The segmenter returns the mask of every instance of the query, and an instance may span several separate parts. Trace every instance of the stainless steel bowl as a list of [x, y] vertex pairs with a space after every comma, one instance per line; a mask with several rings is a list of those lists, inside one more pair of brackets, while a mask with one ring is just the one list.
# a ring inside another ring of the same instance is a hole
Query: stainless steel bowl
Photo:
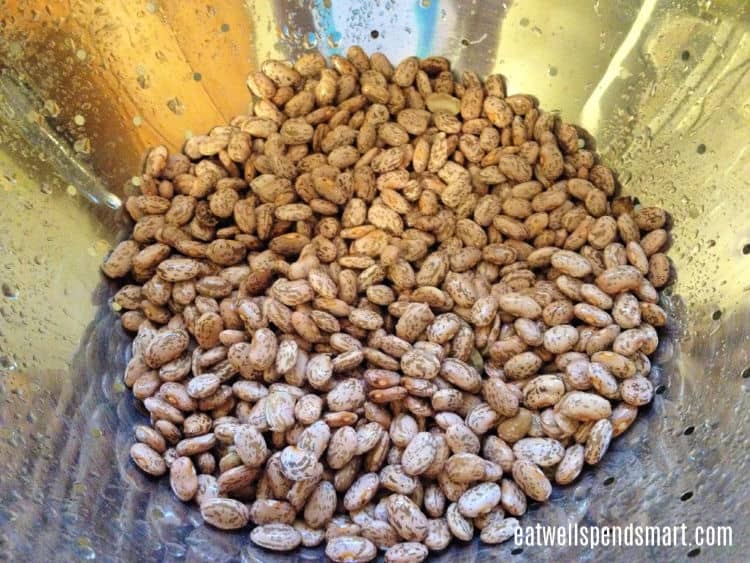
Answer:
[[[517, 557], [532, 560], [680, 560], [692, 555], [710, 561], [741, 561], [750, 553], [750, 455], [745, 445], [750, 425], [750, 96], [750, 5], [742, 0], [668, 0], [382, 1], [325, 0], [321, 2], [216, 0], [211, 3], [168, 0], [49, 2], [5, 2], [0, 15], [0, 505], [0, 558], [16, 561], [130, 560], [247, 561], [289, 560], [251, 547], [246, 534], [222, 533], [204, 526], [196, 509], [174, 500], [166, 483], [145, 479], [126, 456], [137, 409], [120, 382], [128, 341], [108, 305], [114, 288], [102, 280], [97, 265], [125, 229], [119, 202], [133, 187], [146, 147], [159, 142], [177, 149], [186, 137], [225, 121], [248, 106], [245, 76], [268, 56], [289, 56], [314, 47], [329, 55], [356, 43], [397, 60], [412, 53], [449, 55], [456, 68], [506, 74], [512, 92], [529, 92], [595, 137], [604, 160], [618, 170], [623, 192], [670, 210], [677, 281], [663, 302], [671, 317], [653, 372], [659, 395], [595, 470], [588, 470], [574, 486], [555, 489], [550, 504], [532, 507], [522, 524], [655, 525], [732, 525], [734, 547], [569, 548], [497, 546], [455, 545], [435, 560], [487, 561]], [[320, 550], [301, 550], [290, 559], [320, 559]]]

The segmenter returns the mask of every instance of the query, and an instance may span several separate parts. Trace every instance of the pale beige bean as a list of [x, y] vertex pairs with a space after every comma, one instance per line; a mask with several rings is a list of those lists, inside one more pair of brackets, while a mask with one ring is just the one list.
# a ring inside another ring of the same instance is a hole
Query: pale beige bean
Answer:
[[137, 443], [130, 447], [130, 457], [139, 468], [146, 473], [155, 476], [160, 476], [167, 472], [167, 466], [163, 457], [159, 453], [143, 443]]
[[354, 456], [357, 449], [357, 434], [355, 430], [347, 425], [338, 429], [333, 433], [328, 446], [327, 455], [327, 464], [333, 469], [340, 469], [346, 465]]
[[629, 329], [620, 333], [615, 340], [612, 346], [613, 351], [624, 356], [632, 356], [640, 349], [646, 338], [646, 333], [640, 329]]
[[615, 298], [612, 310], [612, 315], [616, 323], [623, 329], [630, 329], [638, 327], [641, 323], [641, 318], [640, 303], [636, 297], [629, 293], [622, 293]]
[[280, 468], [286, 478], [296, 481], [311, 478], [320, 472], [321, 468], [314, 453], [308, 451], [294, 446], [288, 446], [282, 450], [280, 458]]
[[653, 385], [649, 380], [641, 376], [637, 376], [623, 380], [620, 385], [620, 393], [624, 402], [633, 406], [641, 406], [649, 403], [653, 398]]
[[555, 482], [561, 485], [566, 485], [572, 483], [579, 475], [583, 467], [584, 461], [584, 446], [579, 444], [574, 444], [566, 449], [564, 457], [560, 462], [555, 472]]
[[597, 362], [605, 366], [612, 375], [621, 379], [626, 379], [635, 375], [635, 365], [632, 360], [615, 352], [608, 351], [594, 353], [591, 357], [592, 362]]
[[574, 313], [576, 317], [589, 325], [602, 328], [612, 324], [613, 320], [609, 313], [605, 311], [587, 303], [579, 303], [574, 306]]
[[601, 290], [610, 295], [614, 295], [625, 291], [638, 289], [642, 279], [642, 276], [638, 269], [632, 266], [626, 265], [620, 265], [608, 268], [596, 278], [596, 284]]
[[436, 551], [440, 551], [446, 548], [449, 544], [452, 538], [452, 533], [445, 518], [428, 519], [428, 534], [423, 543], [431, 550]]
[[379, 478], [381, 487], [400, 494], [410, 495], [414, 493], [420, 485], [420, 481], [417, 478], [410, 475], [405, 472], [402, 465], [398, 464], [392, 464], [385, 467], [380, 471]]
[[584, 284], [580, 286], [581, 297], [589, 304], [604, 310], [612, 309], [613, 301], [611, 297], [593, 284]]
[[481, 377], [478, 371], [472, 366], [456, 358], [448, 358], [442, 362], [440, 369], [440, 376], [450, 383], [462, 390], [474, 393], [478, 392], [481, 387]]
[[294, 522], [296, 514], [294, 506], [288, 502], [271, 499], [256, 499], [250, 507], [250, 517], [252, 522], [257, 525], [262, 525], [276, 523], [281, 523], [290, 525]]
[[543, 362], [539, 356], [532, 352], [523, 352], [512, 357], [506, 362], [504, 368], [506, 376], [511, 379], [524, 379], [536, 374], [541, 367]]
[[458, 483], [468, 483], [472, 481], [480, 480], [484, 477], [485, 471], [482, 458], [475, 454], [471, 453], [459, 453], [450, 457], [445, 464], [445, 470], [448, 478]]
[[454, 502], [448, 506], [445, 518], [451, 533], [455, 537], [460, 540], [465, 541], [471, 540], [474, 534], [474, 527], [472, 522], [461, 514], [459, 510], [458, 503]]
[[148, 366], [154, 368], [158, 368], [181, 356], [186, 349], [189, 343], [189, 337], [186, 331], [182, 330], [168, 330], [156, 334], [150, 341], [144, 353], [143, 358]]
[[300, 398], [296, 403], [294, 409], [295, 418], [300, 422], [304, 424], [311, 424], [320, 419], [322, 412], [323, 404], [323, 400], [316, 395], [308, 394]]
[[579, 334], [576, 328], [570, 325], [558, 325], [548, 329], [544, 332], [543, 341], [545, 349], [554, 354], [561, 354], [570, 351], [578, 341]]
[[419, 475], [425, 472], [433, 462], [437, 453], [436, 446], [432, 434], [425, 432], [420, 432], [406, 445], [401, 459], [401, 463], [405, 472], [409, 475]]
[[501, 482], [501, 503], [502, 507], [506, 512], [515, 516], [521, 516], [526, 512], [527, 506], [526, 496], [523, 490], [511, 479], [503, 479]]
[[529, 319], [519, 318], [514, 321], [514, 328], [516, 333], [526, 345], [535, 347], [543, 344], [543, 326], [537, 321], [533, 321]]
[[551, 438], [524, 438], [515, 443], [513, 447], [513, 452], [517, 459], [526, 459], [543, 468], [555, 466], [562, 460], [565, 449], [559, 441]]
[[558, 406], [560, 412], [568, 417], [582, 422], [595, 421], [600, 419], [609, 417], [611, 413], [611, 405], [606, 399], [595, 394], [578, 391], [573, 391], [565, 395], [561, 400]]
[[492, 544], [497, 544], [502, 543], [515, 536], [516, 532], [520, 526], [519, 521], [515, 518], [510, 517], [494, 521], [484, 528], [480, 534], [480, 539], [483, 543]]
[[265, 439], [261, 433], [253, 426], [245, 424], [238, 427], [234, 434], [233, 440], [238, 454], [242, 460], [242, 462], [251, 467], [260, 467], [265, 461], [269, 454]]
[[329, 410], [336, 412], [341, 411], [355, 411], [363, 405], [365, 400], [365, 390], [363, 382], [358, 379], [349, 378], [340, 381], [328, 392], [326, 400]]
[[427, 546], [417, 542], [402, 542], [391, 546], [385, 551], [384, 560], [388, 563], [420, 563], [426, 559], [429, 553]]
[[516, 415], [501, 422], [497, 427], [498, 436], [509, 443], [513, 443], [527, 435], [531, 428], [532, 422], [532, 415], [530, 411], [521, 407]]
[[592, 272], [592, 267], [590, 263], [586, 258], [579, 254], [568, 250], [561, 250], [552, 255], [551, 260], [551, 265], [565, 274], [575, 278], [582, 278]]
[[495, 483], [482, 483], [471, 488], [461, 495], [457, 503], [457, 508], [460, 514], [467, 518], [474, 518], [480, 515], [488, 513], [499, 504], [501, 497], [501, 491], [500, 486]]
[[665, 311], [661, 307], [654, 303], [645, 303], [643, 302], [640, 304], [641, 316], [644, 321], [655, 327], [660, 327], [665, 325], [667, 320], [667, 316]]
[[423, 541], [427, 535], [428, 529], [428, 522], [426, 517], [415, 503], [408, 496], [397, 494], [389, 497], [387, 505], [389, 522], [403, 539], [410, 541]]
[[472, 432], [470, 428], [465, 423], [451, 425], [445, 432], [445, 438], [448, 445], [452, 452], [457, 454], [467, 452], [473, 454], [478, 454], [481, 446], [478, 436]]
[[291, 551], [300, 545], [302, 539], [300, 533], [294, 528], [288, 524], [276, 523], [258, 526], [251, 531], [250, 538], [252, 542], [266, 549], [274, 551]]
[[219, 495], [219, 488], [217, 480], [213, 475], [203, 474], [197, 476], [198, 488], [194, 497], [194, 498], [199, 507], [207, 500], [213, 498], [217, 498]]
[[551, 484], [545, 475], [539, 467], [530, 461], [523, 459], [517, 459], [513, 465], [512, 472], [514, 480], [527, 496], [535, 500], [542, 502], [547, 500], [551, 493]]
[[196, 494], [198, 490], [198, 479], [196, 471], [192, 461], [189, 457], [179, 457], [173, 461], [170, 467], [170, 485], [173, 492], [177, 498], [184, 502], [191, 500]]
[[589, 433], [586, 442], [584, 452], [584, 458], [587, 464], [594, 465], [600, 461], [608, 449], [613, 433], [613, 429], [612, 425], [608, 419], [601, 419], [594, 424]]
[[638, 413], [638, 407], [624, 402], [621, 402], [614, 408], [610, 417], [613, 430], [613, 437], [616, 437], [625, 432], [634, 421]]
[[264, 409], [266, 422], [270, 430], [282, 432], [289, 430], [294, 426], [295, 421], [294, 412], [295, 398], [288, 392], [280, 390], [276, 390], [263, 399], [265, 399]]
[[414, 348], [408, 351], [401, 356], [400, 366], [404, 374], [411, 377], [426, 379], [431, 379], [437, 376], [440, 372], [441, 366], [440, 361], [436, 356], [425, 351]]
[[591, 362], [588, 366], [588, 374], [591, 385], [600, 395], [609, 399], [615, 399], [619, 397], [618, 390], [618, 382], [605, 365], [597, 362]]
[[296, 530], [300, 533], [301, 539], [301, 545], [305, 547], [316, 547], [325, 541], [325, 531], [321, 529], [315, 529], [309, 526], [303, 520], [296, 520], [293, 525]]
[[517, 414], [519, 406], [519, 398], [508, 386], [505, 382], [498, 378], [485, 379], [482, 392], [484, 397], [487, 402], [500, 416], [507, 417], [511, 417]]
[[164, 437], [156, 430], [147, 426], [141, 425], [135, 426], [135, 436], [137, 441], [146, 445], [156, 452], [156, 453], [163, 454], [167, 447]]
[[548, 374], [535, 377], [529, 381], [523, 390], [523, 401], [526, 406], [533, 409], [538, 409], [554, 405], [560, 401], [565, 393], [565, 386], [562, 378], [557, 375]]
[[321, 481], [315, 488], [307, 501], [304, 511], [304, 520], [311, 528], [320, 528], [327, 524], [335, 513], [337, 500], [336, 491], [332, 483], [328, 481]]
[[369, 540], [362, 537], [347, 535], [342, 535], [329, 540], [326, 546], [325, 553], [327, 557], [336, 563], [365, 563], [371, 561], [377, 557], [377, 547]]
[[541, 317], [542, 310], [538, 303], [530, 297], [515, 293], [510, 293], [499, 296], [497, 300], [499, 307], [505, 312], [514, 316], [529, 319], [535, 319]]
[[591, 382], [589, 372], [589, 361], [586, 359], [576, 359], [578, 360], [572, 361], [565, 366], [565, 373], [563, 379], [567, 387], [574, 390], [582, 390], [584, 391], [591, 388]]
[[218, 497], [204, 499], [200, 504], [201, 514], [204, 520], [209, 524], [217, 528], [225, 530], [234, 530], [242, 528], [248, 524], [249, 520], [249, 509], [242, 503], [233, 499]]
[[500, 417], [498, 413], [487, 403], [481, 402], [473, 406], [466, 415], [465, 422], [472, 432], [478, 436], [482, 436], [495, 427]]
[[356, 479], [347, 491], [343, 499], [344, 507], [349, 511], [355, 511], [361, 509], [371, 501], [377, 492], [380, 485], [380, 479], [377, 473], [365, 473]]

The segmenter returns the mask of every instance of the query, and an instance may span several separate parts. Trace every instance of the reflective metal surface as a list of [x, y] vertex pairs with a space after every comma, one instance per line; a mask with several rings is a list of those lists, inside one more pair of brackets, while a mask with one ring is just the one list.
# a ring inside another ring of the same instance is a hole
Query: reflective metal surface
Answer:
[[[246, 534], [226, 534], [203, 526], [196, 509], [174, 500], [165, 481], [156, 483], [139, 474], [126, 457], [137, 409], [119, 381], [128, 341], [107, 304], [114, 289], [102, 282], [97, 266], [124, 227], [118, 201], [129, 192], [147, 146], [160, 142], [177, 149], [185, 138], [241, 113], [250, 101], [245, 75], [267, 56], [292, 55], [312, 46], [329, 55], [357, 43], [397, 60], [412, 53], [449, 55], [455, 68], [506, 74], [511, 92], [529, 92], [593, 134], [605, 161], [618, 170], [623, 192], [670, 210], [677, 281], [664, 303], [673, 316], [658, 355], [655, 377], [664, 390], [595, 469], [571, 487], [555, 489], [551, 503], [532, 510], [521, 523], [624, 525], [732, 525], [735, 547], [599, 548], [527, 548], [514, 556], [512, 541], [496, 548], [475, 543], [453, 547], [435, 560], [487, 561], [511, 558], [573, 560], [682, 560], [689, 554], [710, 561], [745, 561], [750, 547], [750, 456], [745, 444], [750, 425], [750, 5], [743, 0], [690, 1], [526, 0], [522, 2], [421, 0], [364, 3], [340, 0], [307, 2], [136, 0], [119, 2], [7, 0], [0, 3], [0, 555], [13, 561], [72, 560], [264, 561], [289, 559], [251, 548]], [[320, 559], [320, 551], [302, 550], [297, 559]]]

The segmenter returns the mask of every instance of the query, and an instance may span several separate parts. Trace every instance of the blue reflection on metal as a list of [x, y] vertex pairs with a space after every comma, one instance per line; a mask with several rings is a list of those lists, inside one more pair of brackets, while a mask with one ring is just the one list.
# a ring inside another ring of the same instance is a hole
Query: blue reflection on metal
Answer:
[[432, 42], [434, 37], [437, 20], [439, 4], [439, 0], [418, 0], [415, 3], [416, 21], [418, 32], [417, 51], [416, 55], [419, 57], [425, 57], [432, 54]]
[[[402, 8], [402, 4], [408, 3], [404, 1], [384, 2], [385, 9], [372, 14], [373, 6], [369, 6], [368, 15], [373, 29], [381, 29], [384, 33], [388, 33], [388, 13], [394, 10], [403, 10], [408, 13], [410, 17], [405, 18], [411, 25], [415, 32], [416, 45], [415, 54], [420, 57], [429, 56], [432, 52], [440, 10], [440, 0], [415, 0], [409, 3], [407, 8]], [[313, 5], [311, 13], [318, 40], [318, 48], [326, 57], [335, 54], [340, 54], [351, 45], [340, 45], [343, 36], [347, 36], [347, 41], [357, 41], [347, 29], [337, 30], [337, 20], [341, 26], [346, 14], [352, 15], [357, 13], [361, 8], [357, 3], [346, 0], [313, 0]], [[359, 42], [365, 43], [369, 38], [360, 38]], [[393, 50], [399, 50], [400, 45]]]
[[[314, 21], [316, 30], [319, 30], [319, 34], [324, 41], [319, 41], [318, 49], [326, 56], [333, 54], [339, 54], [340, 48], [331, 48], [327, 40], [330, 35], [336, 43], [337, 36], [340, 40], [340, 34], [336, 29], [332, 11], [326, 4], [325, 0], [315, 0], [313, 7], [312, 14]], [[333, 3], [328, 2], [329, 6]]]

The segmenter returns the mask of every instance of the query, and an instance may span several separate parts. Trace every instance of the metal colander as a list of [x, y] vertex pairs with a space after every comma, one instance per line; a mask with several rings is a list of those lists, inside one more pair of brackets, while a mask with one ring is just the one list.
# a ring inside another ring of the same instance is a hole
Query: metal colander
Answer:
[[626, 434], [616, 440], [603, 461], [568, 488], [555, 487], [549, 504], [531, 506], [521, 525], [587, 525], [732, 526], [734, 547], [520, 547], [513, 545], [456, 544], [433, 558], [437, 561], [555, 560], [672, 560], [744, 561], [750, 552], [750, 456], [745, 444], [750, 423], [750, 143], [750, 5], [742, 0], [663, 0], [385, 1], [216, 0], [205, 2], [155, 0], [46, 2], [5, 0], [0, 11], [0, 557], [12, 561], [76, 560], [251, 561], [321, 560], [323, 551], [303, 549], [290, 556], [276, 556], [251, 546], [246, 533], [219, 532], [204, 525], [196, 508], [176, 501], [165, 482], [146, 479], [128, 460], [133, 423], [142, 416], [121, 383], [129, 340], [108, 305], [115, 288], [102, 282], [98, 263], [126, 229], [119, 203], [130, 192], [147, 146], [161, 142], [176, 150], [186, 138], [243, 112], [250, 99], [244, 79], [264, 58], [289, 56], [314, 47], [329, 55], [354, 44], [385, 52], [394, 62], [408, 55], [446, 54], [457, 68], [506, 74], [511, 92], [528, 92], [590, 132], [604, 161], [618, 171], [622, 191], [670, 211], [673, 225], [671, 253], [678, 279], [662, 300], [671, 317], [654, 362], [655, 399]]

